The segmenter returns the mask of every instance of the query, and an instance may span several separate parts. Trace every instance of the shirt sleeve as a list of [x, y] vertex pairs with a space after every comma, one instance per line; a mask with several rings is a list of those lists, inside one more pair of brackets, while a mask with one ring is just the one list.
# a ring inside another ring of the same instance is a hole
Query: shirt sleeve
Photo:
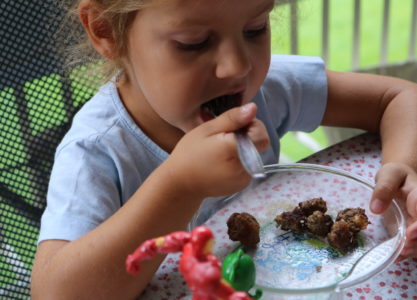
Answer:
[[41, 220], [41, 228], [38, 242], [51, 239], [74, 240], [95, 228], [120, 208], [120, 192], [116, 168], [109, 155], [103, 151], [97, 140], [70, 142], [57, 151], [48, 189], [47, 200], [47, 206]]
[[320, 124], [324, 114], [327, 102], [327, 79], [323, 59], [316, 57], [312, 57], [288, 55], [272, 55], [270, 68], [265, 81], [260, 91], [261, 97], [264, 101], [273, 124], [272, 125], [281, 137], [288, 131], [311, 131], [317, 128]]

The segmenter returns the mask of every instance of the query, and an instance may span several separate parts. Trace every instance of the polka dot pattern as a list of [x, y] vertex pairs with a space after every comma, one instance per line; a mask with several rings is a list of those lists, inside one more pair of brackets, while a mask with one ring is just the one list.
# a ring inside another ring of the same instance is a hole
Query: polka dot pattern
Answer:
[[[356, 174], [373, 181], [376, 173], [381, 163], [381, 154], [380, 150], [381, 146], [377, 136], [369, 134], [365, 134], [343, 142], [321, 151], [305, 159], [300, 162], [325, 165], [341, 169]], [[395, 299], [417, 299], [417, 259], [407, 259], [401, 262], [393, 264], [379, 274], [364, 282], [353, 287], [346, 289], [343, 294], [343, 299], [370, 299], [374, 300]], [[178, 266], [179, 254], [175, 254], [167, 257], [160, 267], [149, 285], [141, 297], [141, 299], [191, 299], [191, 295], [178, 271]], [[225, 252], [230, 250], [230, 244], [222, 244]], [[212, 227], [214, 224], [212, 218], [207, 225]], [[227, 215], [227, 210], [222, 210], [219, 214]], [[225, 234], [221, 230], [215, 234]], [[276, 190], [281, 186], [275, 186]]]

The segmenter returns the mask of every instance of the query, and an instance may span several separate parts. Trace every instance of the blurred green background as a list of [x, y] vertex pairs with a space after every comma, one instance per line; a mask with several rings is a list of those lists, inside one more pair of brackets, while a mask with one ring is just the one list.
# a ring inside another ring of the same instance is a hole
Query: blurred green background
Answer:
[[[327, 68], [337, 71], [351, 71], [352, 59], [353, 26], [354, 14], [354, 0], [330, 0], [329, 5], [329, 51]], [[366, 0], [361, 2], [360, 35], [360, 69], [368, 68], [379, 65], [380, 60], [384, 0]], [[390, 2], [390, 9], [388, 33], [388, 63], [397, 63], [405, 61], [408, 57], [412, 10], [412, 0], [396, 0]], [[323, 1], [315, 0], [299, 0], [298, 5], [298, 54], [302, 55], [321, 56], [322, 7]], [[272, 13], [271, 18], [272, 44], [272, 52], [276, 54], [290, 54], [290, 4], [283, 4], [277, 6]], [[294, 162], [311, 154], [313, 150], [299, 142], [299, 138], [290, 133], [281, 138], [283, 155]], [[309, 136], [322, 147], [327, 147], [329, 143], [321, 126]]]

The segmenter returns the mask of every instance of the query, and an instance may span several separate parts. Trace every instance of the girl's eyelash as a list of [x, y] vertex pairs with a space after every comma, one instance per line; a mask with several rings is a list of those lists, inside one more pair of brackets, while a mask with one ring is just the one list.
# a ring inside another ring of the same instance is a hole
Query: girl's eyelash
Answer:
[[246, 38], [254, 38], [259, 36], [267, 32], [268, 28], [268, 24], [267, 22], [260, 28], [256, 29], [246, 30], [244, 33]]
[[177, 40], [176, 44], [178, 49], [186, 51], [196, 51], [201, 50], [204, 48], [205, 48], [209, 41], [209, 39], [207, 39], [199, 43], [191, 43], [191, 44], [179, 42]]
[[[178, 49], [185, 51], [199, 51], [204, 49], [209, 43], [209, 38], [207, 38], [207, 39], [199, 43], [184, 43], [177, 41], [176, 40], [176, 45]], [[244, 31], [244, 34], [246, 38], [255, 38], [262, 35], [267, 32], [268, 28], [268, 22], [266, 22], [261, 28], [248, 30]]]

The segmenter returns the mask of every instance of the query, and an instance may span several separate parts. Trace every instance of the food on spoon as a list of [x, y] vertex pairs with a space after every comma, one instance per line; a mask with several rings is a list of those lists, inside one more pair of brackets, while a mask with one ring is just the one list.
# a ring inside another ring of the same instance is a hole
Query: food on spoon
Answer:
[[255, 246], [259, 243], [260, 239], [259, 234], [260, 227], [258, 221], [251, 214], [244, 212], [240, 213], [233, 213], [229, 218], [227, 222], [228, 229], [227, 234], [228, 232], [229, 238], [233, 241], [240, 241], [243, 245], [251, 247]]

